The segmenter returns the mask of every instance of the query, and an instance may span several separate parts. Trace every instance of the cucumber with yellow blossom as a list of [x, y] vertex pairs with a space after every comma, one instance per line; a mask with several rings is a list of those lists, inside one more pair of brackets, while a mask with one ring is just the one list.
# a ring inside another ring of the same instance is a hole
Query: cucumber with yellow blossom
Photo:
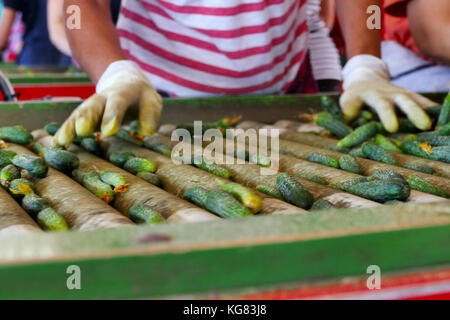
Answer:
[[217, 185], [223, 190], [229, 193], [239, 200], [243, 205], [251, 210], [254, 215], [261, 211], [262, 207], [262, 200], [256, 193], [240, 184], [236, 183], [227, 183], [217, 179], [216, 180]]

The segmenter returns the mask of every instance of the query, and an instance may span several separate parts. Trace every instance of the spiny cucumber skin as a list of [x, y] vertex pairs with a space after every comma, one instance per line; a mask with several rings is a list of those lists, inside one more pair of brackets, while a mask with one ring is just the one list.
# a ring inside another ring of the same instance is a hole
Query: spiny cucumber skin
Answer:
[[115, 194], [111, 186], [103, 182], [100, 178], [97, 172], [93, 171], [86, 174], [83, 178], [83, 186], [97, 197], [103, 200], [108, 203], [114, 199]]
[[200, 187], [195, 187], [193, 188], [187, 189], [182, 198], [196, 205], [201, 208], [205, 208], [206, 202], [208, 195], [209, 191], [205, 189]]
[[303, 179], [325, 186], [329, 185], [328, 181], [316, 175], [303, 173], [296, 173], [296, 176]]
[[133, 174], [136, 174], [140, 172], [154, 172], [156, 168], [155, 164], [150, 161], [146, 159], [140, 158], [132, 158], [125, 163], [124, 168], [124, 169]]
[[331, 99], [331, 98], [326, 96], [322, 96], [321, 99], [321, 104], [324, 110], [329, 113], [336, 119], [341, 121], [343, 120], [343, 116], [341, 111], [339, 107], [336, 102]]
[[443, 162], [450, 163], [450, 146], [443, 146], [439, 147], [433, 147], [429, 155], [429, 159], [430, 159]]
[[398, 164], [394, 157], [381, 147], [372, 142], [367, 142], [363, 144], [362, 149], [367, 158], [380, 162], [392, 165], [398, 165]]
[[113, 154], [109, 157], [109, 161], [115, 165], [121, 168], [123, 168], [126, 162], [136, 157], [133, 153], [129, 152], [124, 152], [126, 153], [119, 153]]
[[258, 185], [256, 188], [257, 191], [270, 197], [281, 200], [284, 200], [283, 196], [280, 191], [276, 188], [264, 185]]
[[154, 173], [148, 172], [139, 172], [136, 176], [141, 179], [149, 183], [158, 187], [160, 187], [162, 186], [162, 182], [158, 175]]
[[249, 162], [256, 164], [262, 167], [269, 168], [271, 165], [271, 160], [270, 158], [259, 153], [253, 154], [255, 155], [250, 156]]
[[44, 159], [49, 165], [57, 170], [65, 173], [69, 173], [78, 168], [80, 163], [78, 158], [75, 154], [65, 150], [53, 147], [45, 148], [44, 155]]
[[17, 155], [15, 152], [8, 150], [0, 150], [0, 167], [3, 167], [12, 164], [12, 159]]
[[134, 205], [129, 211], [129, 215], [131, 220], [138, 224], [146, 224], [150, 225], [155, 224], [159, 224], [165, 222], [165, 220], [162, 215], [145, 205]]
[[321, 199], [320, 199], [316, 201], [315, 201], [310, 210], [311, 211], [316, 211], [327, 210], [336, 209], [329, 201]]
[[102, 155], [102, 151], [100, 143], [94, 138], [86, 138], [81, 140], [80, 146], [87, 151], [98, 156], [100, 156]]
[[307, 158], [308, 161], [324, 165], [330, 167], [335, 168], [339, 168], [339, 163], [336, 159], [329, 156], [325, 155], [315, 152], [312, 152]]
[[450, 94], [448, 94], [444, 101], [444, 103], [441, 110], [436, 126], [439, 127], [441, 127], [445, 125], [450, 122]]
[[251, 210], [253, 214], [260, 212], [262, 208], [262, 199], [256, 194], [251, 190], [237, 183], [226, 183], [221, 181], [217, 179], [216, 182], [221, 189], [229, 193], [239, 200], [240, 200], [243, 205]]
[[342, 182], [340, 183], [332, 184], [331, 187], [344, 191], [348, 190], [354, 186], [358, 184], [359, 184], [372, 181], [368, 178], [364, 177], [365, 178], [359, 178], [349, 181]]
[[38, 223], [44, 230], [53, 231], [65, 231], [69, 229], [67, 223], [64, 219], [64, 218], [51, 208], [47, 208], [38, 213], [37, 218]]
[[446, 136], [450, 135], [450, 122], [448, 123], [440, 129], [437, 132], [438, 135], [442, 136]]
[[5, 167], [0, 171], [0, 181], [3, 182], [10, 182], [21, 177], [21, 174], [19, 169], [13, 165], [9, 165]]
[[32, 143], [34, 139], [32, 135], [22, 126], [16, 126], [12, 127], [6, 127], [0, 128], [0, 140], [5, 140], [3, 141], [15, 143], [22, 145], [28, 145]]
[[28, 155], [17, 155], [12, 159], [12, 163], [17, 167], [24, 169], [28, 171], [32, 177], [39, 179], [45, 178], [47, 174], [48, 170], [48, 166], [42, 158], [34, 156]]
[[285, 173], [281, 173], [277, 178], [277, 184], [278, 188], [286, 201], [290, 203], [306, 210], [310, 209], [314, 202], [314, 198], [311, 193], [307, 190], [293, 177]]
[[353, 173], [358, 174], [364, 174], [364, 172], [357, 159], [351, 155], [344, 155], [339, 158], [339, 165], [342, 170]]
[[49, 135], [54, 136], [60, 128], [61, 126], [60, 124], [53, 122], [44, 127], [44, 131], [45, 129]]
[[405, 163], [403, 166], [404, 168], [413, 170], [428, 174], [432, 175], [436, 173], [434, 169], [425, 165], [418, 164], [412, 163]]
[[359, 146], [359, 148], [352, 149], [349, 153], [351, 155], [355, 157], [364, 158], [366, 158], [366, 156], [363, 151], [361, 146], [360, 148]]
[[339, 138], [342, 138], [348, 135], [352, 132], [351, 128], [341, 121], [340, 121], [333, 117], [330, 113], [326, 112], [323, 112], [319, 113], [316, 119], [316, 124], [330, 131], [331, 133]]
[[375, 172], [371, 175], [369, 179], [377, 179], [388, 182], [393, 182], [401, 184], [403, 188], [397, 200], [401, 200], [403, 201], [407, 199], [409, 197], [411, 190], [410, 186], [403, 176], [397, 172], [392, 170], [380, 170]]
[[401, 149], [398, 147], [389, 139], [380, 134], [377, 134], [375, 137], [375, 141], [374, 139], [375, 144], [381, 147], [387, 151], [402, 153]]
[[400, 147], [403, 152], [407, 154], [423, 158], [429, 158], [429, 154], [426, 151], [419, 147], [420, 143], [413, 141], [404, 141], [401, 145]]
[[228, 179], [231, 177], [231, 173], [226, 169], [212, 163], [207, 163], [203, 157], [202, 157], [198, 159], [194, 159], [192, 162], [195, 167], [219, 177], [226, 179]]
[[450, 195], [445, 191], [435, 186], [421, 178], [417, 176], [412, 176], [408, 177], [407, 181], [413, 189], [423, 192], [446, 198], [450, 198]]
[[378, 180], [373, 181], [364, 182], [347, 187], [345, 191], [367, 199], [382, 203], [393, 200], [405, 200], [409, 197], [409, 193], [405, 193], [405, 188], [404, 184], [400, 182], [395, 180], [388, 181]]
[[435, 146], [450, 146], [450, 136], [429, 135], [420, 135], [419, 133], [418, 137], [418, 141], [423, 142], [429, 142], [430, 145]]
[[207, 199], [205, 203], [205, 209], [206, 209], [224, 218], [240, 218], [253, 216], [252, 212], [237, 200], [230, 194], [222, 190], [213, 190], [208, 193]]
[[343, 148], [350, 148], [358, 145], [364, 142], [373, 137], [378, 133], [380, 128], [378, 123], [374, 122], [370, 122], [356, 129], [351, 133], [338, 142], [337, 146]]
[[24, 197], [22, 201], [22, 206], [25, 210], [28, 213], [34, 217], [40, 212], [43, 210], [51, 207], [49, 202], [35, 194], [31, 194]]

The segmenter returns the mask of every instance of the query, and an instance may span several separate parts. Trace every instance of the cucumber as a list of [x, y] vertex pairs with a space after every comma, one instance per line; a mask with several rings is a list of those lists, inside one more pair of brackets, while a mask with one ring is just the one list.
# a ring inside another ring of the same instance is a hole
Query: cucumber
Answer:
[[19, 169], [13, 165], [9, 165], [5, 167], [0, 171], [0, 182], [5, 185], [6, 184], [7, 185], [12, 181], [21, 177], [21, 174]]
[[45, 129], [49, 135], [54, 136], [60, 128], [61, 126], [60, 124], [53, 122], [49, 124], [48, 124], [44, 127], [44, 131]]
[[137, 120], [135, 120], [131, 122], [129, 128], [130, 126], [130, 133], [135, 134], [133, 135], [138, 134], [139, 134], [139, 121]]
[[442, 127], [448, 123], [450, 122], [450, 92], [445, 99], [436, 125], [437, 129], [438, 128]]
[[152, 146], [150, 149], [153, 151], [165, 156], [169, 158], [172, 158], [172, 153], [171, 149], [170, 149], [166, 146], [162, 144], [159, 144]]
[[26, 179], [19, 178], [12, 181], [11, 182], [9, 187], [9, 191], [14, 195], [21, 197], [21, 196], [25, 196], [36, 193], [36, 188], [34, 184], [30, 181]]
[[137, 177], [149, 183], [158, 187], [162, 187], [162, 182], [158, 175], [154, 173], [148, 172], [140, 172], [136, 174]]
[[237, 200], [230, 194], [222, 190], [213, 190], [208, 193], [207, 198], [205, 204], [205, 209], [220, 216], [224, 218], [240, 218], [253, 216], [252, 212]]
[[125, 163], [124, 168], [124, 169], [133, 174], [136, 174], [140, 172], [154, 172], [156, 169], [156, 165], [152, 162], [146, 159], [140, 158], [132, 158]]
[[157, 224], [165, 222], [165, 220], [162, 215], [145, 205], [134, 205], [129, 211], [129, 215], [132, 221], [133, 221], [138, 224]]
[[271, 160], [270, 158], [259, 153], [257, 153], [249, 157], [249, 162], [256, 164], [262, 167], [269, 168], [271, 165]]
[[115, 136], [125, 141], [129, 142], [138, 146], [142, 146], [144, 142], [135, 137], [131, 135], [129, 131], [123, 128], [120, 128], [118, 132], [117, 132]]
[[314, 198], [311, 193], [307, 190], [293, 177], [285, 173], [283, 173], [277, 176], [277, 184], [278, 188], [286, 201], [290, 203], [306, 210], [310, 209], [314, 202]]
[[347, 148], [342, 148], [335, 146], [327, 146], [325, 149], [332, 151], [341, 153], [345, 154], [349, 154], [351, 151], [351, 149]]
[[358, 118], [354, 120], [351, 124], [352, 129], [353, 128], [357, 128], [362, 126], [368, 123], [369, 121], [366, 119], [362, 117], [358, 117]]
[[307, 158], [308, 161], [324, 165], [325, 166], [336, 168], [339, 168], [339, 162], [335, 158], [322, 154], [316, 152], [312, 152]]
[[204, 208], [206, 204], [206, 202], [208, 195], [208, 190], [205, 189], [200, 187], [197, 187], [193, 188], [187, 189], [182, 198], [198, 206], [199, 207]]
[[380, 128], [380, 124], [376, 122], [370, 122], [358, 128], [351, 133], [346, 136], [338, 142], [337, 146], [343, 148], [350, 148], [358, 145], [362, 143], [375, 136], [379, 132]]
[[333, 184], [330, 186], [336, 189], [342, 190], [344, 191], [349, 190], [355, 186], [362, 183], [369, 182], [372, 180], [370, 179], [365, 177], [363, 178], [359, 178], [349, 181]]
[[343, 116], [341, 111], [338, 105], [335, 101], [330, 98], [326, 96], [322, 96], [321, 99], [321, 104], [324, 110], [330, 114], [332, 115], [332, 117], [336, 119], [341, 121], [343, 120]]
[[329, 112], [322, 112], [317, 115], [316, 122], [316, 124], [330, 131], [331, 133], [339, 138], [342, 138], [349, 135], [352, 131], [352, 129], [344, 123], [343, 122], [338, 120], [332, 116]]
[[121, 168], [123, 168], [126, 162], [136, 157], [133, 153], [129, 152], [124, 152], [126, 153], [119, 153], [113, 154], [109, 157], [109, 161], [115, 165]]
[[432, 149], [429, 155], [429, 158], [433, 160], [440, 161], [448, 163], [450, 163], [450, 146], [440, 146], [442, 147], [438, 147], [432, 148]]
[[32, 177], [39, 179], [45, 178], [47, 174], [48, 170], [48, 166], [42, 158], [36, 156], [28, 155], [17, 155], [12, 159], [12, 163], [17, 167], [27, 170]]
[[46, 148], [43, 144], [38, 142], [34, 142], [29, 148], [32, 152], [36, 154], [40, 157], [44, 157], [44, 152]]
[[64, 218], [51, 208], [47, 208], [38, 213], [37, 217], [37, 221], [39, 225], [40, 225], [42, 229], [50, 231], [65, 231], [69, 229], [67, 223], [64, 219]]
[[127, 192], [128, 188], [128, 186], [125, 178], [120, 174], [114, 172], [108, 171], [103, 171], [98, 173], [101, 180], [105, 183], [109, 185], [114, 187], [114, 192], [117, 193], [123, 193]]
[[78, 168], [80, 163], [78, 158], [74, 153], [58, 148], [50, 147], [45, 149], [44, 154], [44, 159], [49, 165], [57, 170], [65, 173], [69, 173]]
[[100, 178], [97, 172], [92, 171], [84, 175], [82, 183], [84, 187], [92, 193], [97, 197], [108, 203], [112, 202], [114, 199], [115, 193], [111, 187], [111, 186], [103, 182]]
[[310, 210], [311, 211], [318, 211], [325, 210], [336, 209], [329, 201], [321, 199], [320, 199], [316, 201], [315, 201]]
[[417, 176], [412, 176], [408, 177], [407, 181], [413, 189], [423, 192], [446, 198], [450, 198], [450, 195], [445, 191], [435, 186], [421, 178]]
[[367, 142], [363, 144], [362, 149], [366, 157], [366, 158], [371, 159], [375, 161], [393, 165], [398, 165], [397, 161], [395, 159], [391, 154], [381, 147], [372, 142]]
[[395, 144], [389, 139], [380, 134], [377, 134], [374, 140], [375, 144], [381, 147], [387, 151], [402, 153], [402, 150]]
[[31, 216], [35, 217], [43, 210], [51, 207], [49, 202], [35, 194], [32, 194], [25, 196], [22, 201], [22, 206], [28, 214], [29, 213]]
[[223, 190], [229, 193], [239, 200], [243, 205], [251, 210], [254, 215], [261, 211], [262, 207], [262, 199], [256, 194], [251, 190], [237, 183], [226, 183], [218, 179], [217, 178], [216, 182], [219, 187]]
[[363, 151], [362, 147], [357, 147], [359, 148], [355, 148], [350, 151], [349, 154], [355, 157], [364, 158], [366, 158], [366, 156]]
[[435, 170], [432, 168], [428, 166], [420, 164], [412, 163], [405, 163], [403, 166], [404, 168], [413, 170], [428, 174], [432, 175], [435, 174]]
[[342, 170], [353, 173], [362, 175], [365, 173], [364, 172], [357, 159], [351, 155], [344, 155], [339, 158], [339, 165]]
[[192, 161], [192, 164], [196, 167], [200, 169], [215, 175], [222, 178], [227, 179], [231, 177], [231, 173], [226, 169], [217, 165], [211, 163], [207, 163], [203, 157], [198, 157]]
[[264, 185], [258, 185], [256, 188], [257, 191], [268, 196], [281, 200], [284, 200], [283, 196], [280, 191], [276, 188]]
[[446, 136], [432, 135], [431, 134], [427, 135], [420, 134], [417, 136], [417, 140], [420, 142], [429, 142], [430, 145], [435, 146], [450, 146], [450, 136]]
[[429, 157], [429, 153], [420, 147], [421, 144], [415, 141], [412, 141], [404, 140], [400, 147], [403, 152], [407, 154], [415, 156], [424, 158], [428, 158]]
[[85, 138], [81, 140], [80, 146], [87, 151], [98, 156], [102, 156], [102, 151], [101, 147], [100, 142], [98, 142], [96, 138]]
[[450, 135], [450, 123], [447, 123], [447, 124], [437, 131], [437, 134], [441, 136], [445, 136]]
[[72, 176], [76, 182], [77, 181], [79, 184], [83, 184], [83, 180], [84, 176], [88, 173], [88, 171], [81, 169], [74, 169], [76, 170], [72, 171]]
[[396, 179], [392, 180], [379, 180], [357, 183], [350, 185], [350, 184], [345, 186], [345, 191], [364, 198], [378, 202], [383, 203], [393, 200], [397, 200], [404, 201], [409, 197], [409, 193], [407, 189], [404, 184]]
[[7, 142], [10, 142], [23, 145], [30, 145], [33, 141], [34, 140], [32, 135], [22, 126], [15, 126], [13, 127], [6, 127], [0, 128], [0, 140], [3, 140]]
[[402, 181], [404, 183], [406, 183], [406, 181], [402, 175], [397, 172], [393, 170], [380, 170], [371, 174], [370, 177], [376, 178], [382, 180], [387, 180], [398, 179]]
[[72, 142], [77, 145], [81, 145], [81, 144], [84, 139], [97, 139], [95, 134], [93, 133], [90, 134], [81, 136], [79, 136], [75, 137], [74, 141]]
[[442, 105], [436, 105], [426, 108], [425, 111], [426, 111], [428, 115], [434, 118], [438, 118], [440, 114], [442, 107]]
[[311, 181], [318, 184], [325, 185], [325, 186], [329, 184], [326, 180], [316, 175], [303, 173], [297, 173], [296, 176], [303, 179], [310, 181]]
[[15, 152], [7, 150], [0, 150], [0, 167], [3, 167], [12, 164], [12, 159], [17, 155]]

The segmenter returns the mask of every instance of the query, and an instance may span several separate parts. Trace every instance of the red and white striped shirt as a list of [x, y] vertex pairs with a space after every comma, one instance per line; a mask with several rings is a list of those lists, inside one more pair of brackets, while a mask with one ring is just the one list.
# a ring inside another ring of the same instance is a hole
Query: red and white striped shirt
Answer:
[[131, 60], [137, 62], [146, 73], [156, 89], [181, 97], [194, 97], [216, 95], [258, 94], [281, 93], [288, 89], [305, 59], [308, 42], [308, 33], [306, 19], [306, 0], [123, 0], [118, 27], [122, 48]]

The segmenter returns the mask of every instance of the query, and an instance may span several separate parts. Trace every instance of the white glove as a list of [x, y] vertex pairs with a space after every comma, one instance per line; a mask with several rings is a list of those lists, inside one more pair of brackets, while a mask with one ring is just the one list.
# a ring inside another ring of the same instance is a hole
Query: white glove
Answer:
[[377, 113], [386, 130], [390, 132], [396, 132], [398, 129], [398, 120], [395, 113], [394, 104], [400, 108], [412, 122], [416, 127], [422, 130], [429, 130], [433, 124], [424, 109], [438, 104], [420, 95], [401, 88], [390, 83], [390, 75], [386, 64], [380, 59], [370, 55], [358, 55], [349, 60], [343, 71], [344, 85], [345, 92], [341, 97], [340, 102], [344, 116], [347, 121], [351, 120], [357, 117], [364, 103], [374, 109]]
[[116, 61], [110, 65], [104, 73], [98, 83], [95, 94], [81, 104], [71, 115], [66, 121], [54, 137], [54, 144], [65, 146], [71, 144], [76, 136], [81, 136], [93, 133], [102, 117], [101, 130], [103, 136], [113, 136], [119, 129], [127, 109], [132, 106], [139, 107], [139, 120], [140, 134], [146, 136], [153, 135], [158, 125], [162, 109], [162, 99], [137, 64], [131, 61]]

